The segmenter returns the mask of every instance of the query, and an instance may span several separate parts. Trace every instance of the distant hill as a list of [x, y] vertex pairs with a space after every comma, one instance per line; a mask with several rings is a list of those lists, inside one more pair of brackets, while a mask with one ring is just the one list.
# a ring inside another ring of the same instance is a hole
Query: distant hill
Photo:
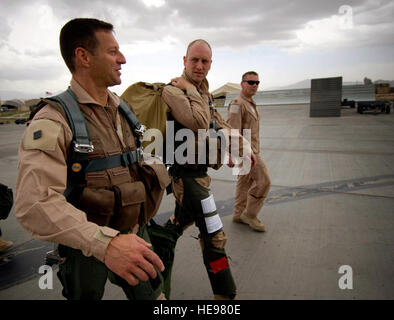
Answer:
[[0, 90], [0, 99], [1, 101], [15, 99], [19, 99], [23, 100], [28, 99], [39, 98], [39, 95], [37, 94], [25, 92], [16, 91], [8, 90]]
[[9, 90], [0, 90], [0, 102], [2, 102], [6, 100], [10, 100], [17, 99], [23, 100], [38, 99], [43, 98], [61, 93], [63, 91], [48, 93], [49, 95], [48, 96], [46, 92], [37, 93], [33, 93], [17, 91]]
[[265, 90], [278, 90], [293, 89], [297, 89], [310, 88], [310, 84], [311, 80], [310, 79], [306, 79], [286, 86], [284, 86], [268, 88]]
[[[306, 79], [286, 86], [274, 87], [266, 88], [265, 91], [276, 90], [298, 89], [310, 88], [311, 84], [311, 79]], [[394, 87], [394, 80], [377, 80], [372, 82], [376, 84], [379, 83], [390, 83], [390, 87]], [[344, 80], [343, 85], [359, 85], [363, 84], [363, 81], [345, 81]]]

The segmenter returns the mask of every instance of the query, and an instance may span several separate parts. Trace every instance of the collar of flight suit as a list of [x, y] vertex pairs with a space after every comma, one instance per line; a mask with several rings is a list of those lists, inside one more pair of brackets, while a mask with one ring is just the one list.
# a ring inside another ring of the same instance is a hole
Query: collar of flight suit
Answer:
[[[84, 104], [93, 104], [104, 107], [93, 99], [85, 89], [72, 77], [70, 84], [71, 89], [76, 96], [79, 103]], [[118, 108], [120, 102], [120, 98], [109, 90], [107, 88], [108, 95], [107, 106], [112, 107]], [[120, 122], [119, 112], [116, 112], [116, 131], [118, 135], [123, 147], [126, 147], [124, 140], [122, 129], [121, 120]]]
[[247, 103], [248, 107], [249, 108], [251, 109], [250, 112], [258, 121], [259, 117], [259, 116], [256, 104], [253, 98], [247, 98], [241, 91], [240, 96], [242, 99], [250, 103]]
[[[93, 99], [85, 89], [73, 78], [72, 77], [70, 84], [71, 89], [75, 94], [79, 103], [84, 104], [93, 104], [100, 105], [97, 101]], [[107, 105], [110, 106], [118, 107], [120, 103], [119, 97], [117, 96], [109, 90], [107, 89], [108, 94], [108, 98]]]

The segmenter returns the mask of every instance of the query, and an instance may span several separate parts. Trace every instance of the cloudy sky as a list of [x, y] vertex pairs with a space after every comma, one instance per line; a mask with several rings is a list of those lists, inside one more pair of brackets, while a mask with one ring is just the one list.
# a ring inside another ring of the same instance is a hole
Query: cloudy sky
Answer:
[[60, 55], [58, 37], [61, 27], [69, 20], [76, 17], [93, 17], [110, 22], [115, 26], [116, 37], [127, 60], [122, 69], [122, 84], [111, 89], [120, 94], [135, 81], [166, 82], [182, 73], [183, 67], [182, 58], [188, 43], [197, 38], [203, 38], [209, 41], [213, 49], [213, 62], [208, 78], [212, 91], [227, 82], [238, 82], [245, 71], [254, 70], [259, 72], [263, 90], [287, 85], [306, 79], [335, 76], [343, 76], [343, 81], [361, 81], [365, 78], [394, 80], [394, 0], [299, 0], [295, 1], [271, 0], [88, 0], [0, 0], [0, 99], [36, 97], [45, 95], [46, 91], [56, 93], [66, 88], [70, 79], [70, 75]]

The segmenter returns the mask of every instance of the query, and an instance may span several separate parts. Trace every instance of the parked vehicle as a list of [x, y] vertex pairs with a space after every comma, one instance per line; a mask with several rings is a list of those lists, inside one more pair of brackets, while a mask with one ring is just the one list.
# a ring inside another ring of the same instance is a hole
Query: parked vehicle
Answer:
[[374, 113], [384, 113], [389, 114], [391, 110], [391, 102], [387, 101], [357, 101], [357, 112], [361, 114], [371, 111]]
[[27, 120], [26, 118], [20, 118], [15, 120], [15, 124], [24, 124], [28, 121]]
[[355, 108], [356, 102], [357, 101], [351, 100], [347, 100], [346, 98], [341, 101], [341, 106], [349, 106], [351, 108]]

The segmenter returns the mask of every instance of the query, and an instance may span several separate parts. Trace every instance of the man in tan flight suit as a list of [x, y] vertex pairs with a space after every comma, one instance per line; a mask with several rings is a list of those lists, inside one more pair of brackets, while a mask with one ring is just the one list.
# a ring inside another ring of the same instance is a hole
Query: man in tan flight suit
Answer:
[[256, 166], [252, 168], [248, 174], [238, 176], [234, 209], [233, 214], [233, 221], [247, 224], [253, 229], [261, 232], [265, 232], [265, 226], [261, 223], [257, 217], [263, 205], [269, 191], [271, 182], [264, 162], [260, 155], [260, 149], [259, 130], [260, 116], [255, 103], [252, 97], [256, 94], [259, 83], [259, 77], [257, 73], [253, 71], [249, 71], [243, 75], [241, 85], [242, 89], [240, 95], [230, 102], [228, 109], [228, 123], [232, 128], [239, 129], [242, 135], [244, 130], [249, 128], [250, 131], [252, 150], [256, 156], [257, 160]]
[[[177, 160], [177, 148], [182, 142], [174, 142], [175, 158], [170, 170], [172, 181], [172, 188], [176, 201], [175, 213], [165, 226], [169, 233], [175, 231], [179, 237], [187, 227], [195, 223], [200, 232], [199, 238], [202, 250], [204, 263], [210, 280], [215, 299], [233, 299], [236, 294], [236, 287], [232, 276], [224, 247], [226, 243], [227, 237], [223, 230], [223, 226], [216, 208], [213, 196], [210, 191], [210, 185], [211, 179], [206, 172], [211, 163], [205, 162], [201, 163], [198, 159], [197, 153], [198, 147], [195, 148], [195, 154], [188, 149], [195, 161], [189, 161], [189, 157], [185, 164]], [[186, 56], [183, 57], [184, 71], [182, 75], [171, 80], [171, 84], [163, 89], [162, 96], [170, 109], [169, 119], [174, 125], [174, 135], [186, 128], [193, 132], [197, 144], [197, 133], [199, 129], [209, 130], [214, 110], [213, 105], [213, 99], [209, 91], [209, 85], [206, 78], [211, 66], [212, 51], [210, 45], [204, 40], [199, 39], [190, 43], [187, 49]], [[228, 126], [223, 119], [218, 118], [217, 123], [222, 122], [227, 128]], [[169, 295], [169, 282], [164, 291]], [[170, 272], [172, 261], [169, 262], [170, 267], [166, 267], [166, 271]], [[166, 274], [169, 279], [172, 274]], [[172, 142], [166, 140], [167, 144]]]
[[[65, 112], [59, 103], [46, 99], [41, 109], [37, 112], [24, 133], [19, 150], [19, 171], [16, 188], [15, 214], [20, 223], [36, 239], [58, 243], [60, 255], [65, 262], [60, 263], [58, 275], [63, 287], [63, 295], [68, 299], [102, 299], [107, 278], [121, 287], [129, 299], [154, 299], [163, 297], [161, 281], [158, 277], [164, 266], [161, 260], [151, 249], [145, 226], [151, 212], [147, 212], [147, 198], [154, 192], [155, 184], [145, 190], [149, 170], [140, 158], [130, 159], [138, 154], [135, 133], [128, 124], [124, 115], [119, 112], [120, 99], [107, 88], [121, 83], [121, 67], [126, 61], [113, 34], [113, 25], [99, 20], [82, 18], [69, 21], [62, 29], [60, 35], [60, 44], [62, 55], [72, 74], [71, 89], [82, 112], [93, 146], [89, 152], [78, 150], [78, 154], [87, 153], [89, 163], [82, 171], [82, 179], [73, 190], [70, 197], [66, 196], [72, 172], [81, 171], [81, 163], [68, 164], [70, 154], [77, 148]], [[121, 164], [104, 165], [101, 169], [88, 170], [88, 166], [96, 160], [108, 163], [123, 158]], [[151, 167], [166, 172], [163, 164]], [[164, 192], [165, 183], [158, 190]]]

